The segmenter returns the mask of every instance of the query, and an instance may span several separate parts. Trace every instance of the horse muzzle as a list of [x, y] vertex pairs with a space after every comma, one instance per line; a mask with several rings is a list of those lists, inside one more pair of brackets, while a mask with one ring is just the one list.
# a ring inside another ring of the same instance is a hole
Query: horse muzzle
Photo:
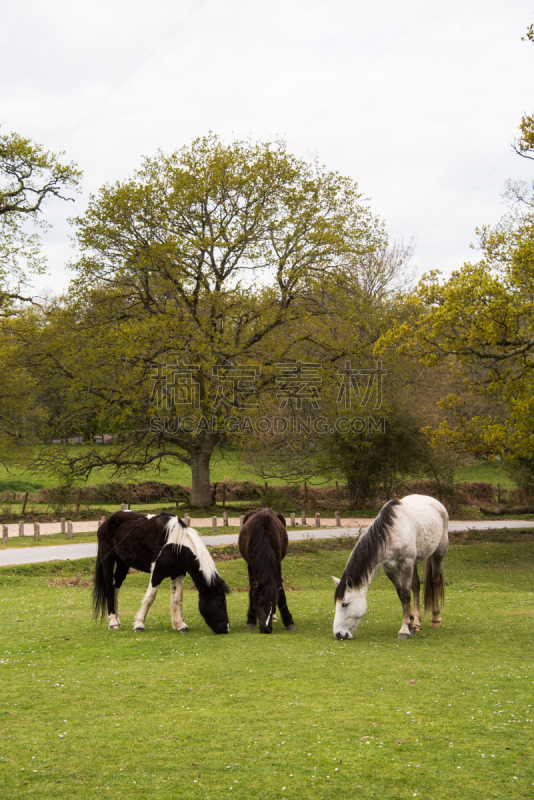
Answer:
[[216, 635], [228, 634], [230, 630], [230, 626], [228, 622], [226, 625], [220, 626], [213, 630]]
[[334, 633], [337, 640], [345, 640], [352, 639], [353, 637], [351, 632], [347, 631], [338, 631]]

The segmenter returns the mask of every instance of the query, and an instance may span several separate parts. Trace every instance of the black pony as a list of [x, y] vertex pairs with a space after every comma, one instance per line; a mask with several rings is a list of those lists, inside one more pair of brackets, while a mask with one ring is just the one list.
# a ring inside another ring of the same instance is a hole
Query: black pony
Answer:
[[225, 598], [230, 589], [218, 573], [212, 558], [196, 531], [188, 526], [179, 518], [166, 514], [154, 516], [131, 512], [118, 511], [107, 518], [98, 530], [98, 548], [94, 579], [93, 604], [95, 617], [103, 616], [107, 605], [110, 629], [120, 628], [118, 601], [119, 590], [130, 568], [151, 574], [149, 586], [141, 606], [134, 619], [134, 632], [143, 632], [148, 611], [156, 596], [160, 583], [167, 577], [171, 577], [171, 619], [173, 627], [180, 632], [187, 632], [188, 628], [182, 617], [182, 597], [185, 574], [189, 573], [199, 593], [199, 610], [208, 625], [218, 634], [229, 633], [229, 623]]
[[253, 629], [258, 619], [260, 633], [271, 633], [274, 614], [278, 605], [285, 627], [289, 630], [296, 630], [288, 605], [282, 583], [281, 562], [287, 553], [288, 541], [285, 517], [267, 508], [263, 508], [246, 514], [239, 535], [238, 543], [240, 554], [247, 563], [249, 579], [249, 607], [247, 617], [247, 628]]

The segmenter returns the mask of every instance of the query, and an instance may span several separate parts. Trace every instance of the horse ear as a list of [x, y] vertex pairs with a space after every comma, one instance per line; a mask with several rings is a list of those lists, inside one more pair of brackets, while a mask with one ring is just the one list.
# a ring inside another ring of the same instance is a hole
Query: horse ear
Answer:
[[276, 515], [281, 522], [283, 523], [284, 527], [286, 527], [286, 520], [284, 516], [282, 514], [278, 513]]
[[354, 585], [352, 578], [349, 576], [347, 579], [347, 586], [350, 590], [351, 589], [355, 586]]
[[333, 576], [331, 576], [335, 584], [338, 585], [340, 584], [340, 579]]
[[256, 510], [252, 511], [251, 511], [246, 514], [243, 519], [243, 525], [252, 515], [252, 514], [256, 513]]

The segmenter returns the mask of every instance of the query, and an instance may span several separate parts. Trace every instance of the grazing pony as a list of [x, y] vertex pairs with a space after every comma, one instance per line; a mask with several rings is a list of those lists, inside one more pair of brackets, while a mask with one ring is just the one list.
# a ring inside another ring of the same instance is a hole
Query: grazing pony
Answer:
[[151, 515], [119, 511], [108, 517], [98, 530], [98, 550], [94, 577], [93, 604], [95, 617], [103, 616], [107, 605], [109, 628], [115, 629], [120, 628], [118, 601], [119, 590], [130, 568], [150, 573], [150, 582], [141, 606], [134, 619], [134, 632], [144, 632], [147, 614], [156, 596], [160, 583], [167, 577], [171, 577], [171, 619], [173, 628], [180, 632], [187, 632], [188, 628], [182, 617], [182, 597], [185, 574], [189, 573], [199, 593], [199, 610], [208, 625], [216, 634], [226, 634], [230, 630], [225, 597], [230, 590], [218, 573], [212, 558], [196, 531], [188, 527], [181, 519], [167, 514]]
[[285, 517], [267, 508], [246, 513], [239, 535], [238, 543], [240, 554], [247, 563], [249, 579], [249, 607], [247, 615], [247, 628], [254, 629], [258, 620], [260, 633], [271, 633], [274, 614], [278, 605], [284, 625], [289, 630], [296, 630], [288, 605], [282, 583], [281, 562], [287, 553], [288, 541]]
[[[361, 537], [353, 550], [341, 579], [333, 578], [336, 584], [335, 599], [336, 608], [333, 630], [336, 639], [351, 639], [353, 631], [357, 628], [368, 609], [366, 598], [370, 583], [380, 566], [395, 586], [403, 609], [402, 625], [398, 634], [398, 639], [407, 639], [420, 629], [421, 619], [419, 596], [420, 582], [416, 564], [426, 559], [424, 586], [424, 603], [425, 611], [432, 609], [432, 628], [441, 627], [440, 604], [444, 602], [444, 586], [443, 561], [448, 548], [448, 514], [443, 505], [432, 497], [420, 495], [410, 495], [400, 500], [394, 499], [385, 504], [377, 517]], [[414, 614], [410, 611], [411, 589], [414, 596]]]

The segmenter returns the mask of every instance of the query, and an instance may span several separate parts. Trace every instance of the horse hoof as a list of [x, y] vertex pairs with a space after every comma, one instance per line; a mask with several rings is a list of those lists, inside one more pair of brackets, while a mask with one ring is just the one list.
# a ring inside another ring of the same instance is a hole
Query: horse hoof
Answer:
[[121, 625], [119, 624], [117, 625], [111, 625], [110, 624], [109, 629], [116, 630], [121, 628]]
[[180, 629], [178, 629], [179, 634], [180, 633], [188, 633], [189, 631], [188, 627], [187, 625]]
[[144, 633], [145, 631], [145, 629], [143, 628], [134, 628], [134, 632], [137, 633]]
[[399, 633], [398, 635], [398, 639], [405, 640], [409, 640], [410, 638], [410, 634], [403, 633]]
[[411, 636], [415, 635], [418, 631], [419, 629], [415, 627], [410, 627], [410, 634]]
[[436, 622], [432, 621], [430, 625], [434, 628], [440, 628], [442, 625], [442, 621], [440, 620]]
[[287, 630], [292, 631], [296, 630], [296, 627], [294, 623], [292, 623], [286, 626], [286, 628]]
[[273, 623], [278, 621], [276, 615], [274, 614], [273, 613], [272, 620]]
[[247, 629], [252, 630], [256, 628], [256, 625], [251, 623], [247, 623]]

